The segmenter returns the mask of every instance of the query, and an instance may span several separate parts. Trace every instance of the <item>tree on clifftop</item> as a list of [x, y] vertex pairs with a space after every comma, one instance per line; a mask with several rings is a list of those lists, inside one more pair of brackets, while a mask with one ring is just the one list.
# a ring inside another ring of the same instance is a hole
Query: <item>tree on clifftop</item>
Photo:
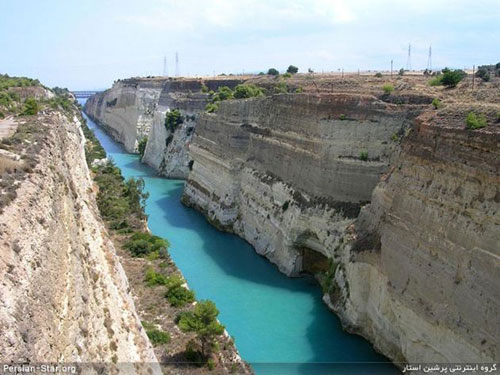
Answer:
[[279, 75], [279, 71], [278, 70], [274, 68], [270, 68], [267, 73], [268, 75], [272, 75], [276, 76]]
[[298, 67], [294, 66], [295, 65], [290, 65], [287, 70], [287, 73], [294, 74], [296, 74], [298, 71], [299, 70]]
[[451, 70], [447, 68], [443, 69], [443, 76], [442, 74], [441, 83], [445, 86], [451, 88], [456, 86], [466, 75], [466, 73], [462, 70]]

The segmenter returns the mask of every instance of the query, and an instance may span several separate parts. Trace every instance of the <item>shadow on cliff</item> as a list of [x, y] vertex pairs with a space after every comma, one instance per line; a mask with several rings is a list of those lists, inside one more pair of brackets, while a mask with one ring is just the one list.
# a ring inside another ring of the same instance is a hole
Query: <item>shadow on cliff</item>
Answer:
[[[286, 315], [291, 313], [298, 303], [308, 303], [306, 311], [296, 312], [307, 317], [303, 322], [307, 327], [303, 329], [307, 342], [304, 348], [306, 352], [313, 353], [312, 357], [304, 360], [310, 363], [293, 363], [279, 364], [267, 363], [253, 364], [257, 371], [262, 374], [289, 374], [312, 375], [337, 374], [341, 373], [350, 374], [368, 373], [373, 374], [382, 374], [399, 373], [383, 356], [376, 354], [370, 344], [361, 337], [345, 333], [341, 328], [339, 320], [322, 302], [320, 287], [312, 277], [288, 278], [266, 259], [256, 253], [252, 246], [236, 235], [222, 232], [211, 226], [202, 214], [185, 206], [180, 203], [184, 181], [168, 181], [169, 187], [161, 188], [162, 182], [158, 181], [161, 191], [161, 198], [155, 201], [168, 225], [177, 229], [188, 229], [201, 243], [203, 253], [210, 257], [221, 271], [232, 277], [256, 284], [248, 289], [248, 299], [252, 298], [251, 293], [263, 293], [258, 285], [262, 285], [283, 290], [288, 300], [288, 305], [277, 307], [282, 301], [278, 295], [271, 300], [275, 310], [279, 310], [282, 315], [277, 321], [281, 325], [294, 324], [287, 320]], [[272, 337], [272, 327], [270, 332], [260, 332], [260, 336], [270, 336], [279, 343], [281, 339]], [[346, 364], [346, 362], [359, 362], [361, 357], [367, 364], [361, 365]], [[294, 345], [293, 342], [283, 342], [285, 346]], [[335, 365], [326, 362], [337, 361]], [[305, 310], [303, 305], [297, 310]], [[372, 362], [384, 362], [376, 365]], [[190, 242], [183, 239], [185, 243]]]
[[156, 202], [162, 209], [164, 213], [164, 218], [172, 227], [189, 229], [197, 233], [203, 244], [203, 251], [213, 259], [222, 271], [229, 275], [259, 284], [264, 284], [293, 291], [297, 291], [297, 283], [303, 284], [301, 279], [291, 279], [280, 273], [276, 266], [263, 257], [257, 254], [251, 245], [236, 235], [220, 231], [211, 225], [200, 212], [185, 206], [180, 202], [184, 183], [179, 180], [176, 187], [166, 192], [165, 197]]

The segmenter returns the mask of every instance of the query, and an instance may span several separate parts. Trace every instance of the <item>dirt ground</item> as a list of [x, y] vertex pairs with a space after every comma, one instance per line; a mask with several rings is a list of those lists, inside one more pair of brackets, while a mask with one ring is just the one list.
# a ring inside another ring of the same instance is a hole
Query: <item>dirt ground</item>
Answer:
[[15, 132], [17, 128], [18, 124], [18, 122], [11, 117], [8, 117], [4, 119], [0, 119], [0, 139], [6, 138], [12, 136]]

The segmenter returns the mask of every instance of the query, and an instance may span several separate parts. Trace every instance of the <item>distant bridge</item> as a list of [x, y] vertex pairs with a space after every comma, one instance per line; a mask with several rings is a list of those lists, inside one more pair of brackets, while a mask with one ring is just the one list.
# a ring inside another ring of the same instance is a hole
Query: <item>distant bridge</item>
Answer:
[[72, 91], [76, 98], [88, 98], [102, 91]]

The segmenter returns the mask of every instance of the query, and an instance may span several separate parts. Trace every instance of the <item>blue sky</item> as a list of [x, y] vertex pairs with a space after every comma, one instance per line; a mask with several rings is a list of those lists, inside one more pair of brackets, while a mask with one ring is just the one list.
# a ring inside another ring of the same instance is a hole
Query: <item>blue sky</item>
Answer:
[[434, 67], [471, 67], [476, 64], [500, 62], [500, 0], [424, 0], [412, 1], [398, 0], [170, 0], [0, 0], [0, 72], [35, 77], [50, 86], [60, 86], [76, 89], [107, 88], [115, 79], [133, 76], [160, 75], [163, 69], [163, 56], [167, 56], [168, 74], [175, 73], [175, 51], [179, 53], [181, 75], [211, 75], [217, 73], [257, 72], [273, 67], [283, 70], [291, 63], [305, 71], [310, 67], [316, 71], [336, 71], [341, 67], [347, 71], [388, 69], [393, 58], [395, 69], [406, 65], [408, 42], [412, 43], [412, 68], [426, 68], [428, 48], [432, 43]]

